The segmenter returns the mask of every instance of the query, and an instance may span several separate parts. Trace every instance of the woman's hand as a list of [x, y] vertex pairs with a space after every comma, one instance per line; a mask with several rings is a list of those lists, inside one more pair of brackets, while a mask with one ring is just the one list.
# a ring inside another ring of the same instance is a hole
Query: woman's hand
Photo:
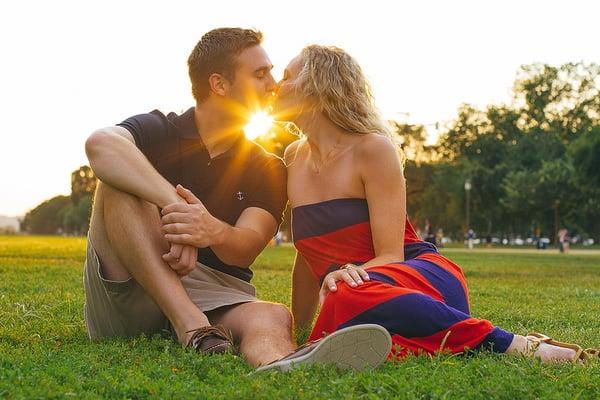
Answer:
[[320, 306], [322, 304], [328, 292], [337, 292], [337, 287], [336, 282], [343, 281], [350, 286], [353, 287], [364, 284], [364, 282], [370, 280], [368, 273], [364, 269], [353, 264], [346, 264], [338, 270], [329, 273], [323, 281], [319, 295]]

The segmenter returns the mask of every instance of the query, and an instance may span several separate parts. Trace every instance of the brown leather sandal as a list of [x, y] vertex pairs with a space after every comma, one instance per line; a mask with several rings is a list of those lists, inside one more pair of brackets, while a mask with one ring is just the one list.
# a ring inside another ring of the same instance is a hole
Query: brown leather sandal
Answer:
[[214, 326], [207, 326], [187, 331], [186, 333], [194, 332], [191, 337], [186, 347], [191, 348], [202, 354], [222, 354], [228, 352], [234, 354], [233, 340], [230, 332], [223, 325], [216, 325]]
[[580, 345], [562, 342], [554, 340], [546, 335], [535, 332], [530, 332], [526, 337], [528, 345], [526, 355], [533, 355], [542, 342], [553, 346], [571, 349], [575, 351], [576, 354], [573, 360], [574, 363], [581, 363], [596, 360], [600, 357], [600, 349], [596, 348], [583, 349]]

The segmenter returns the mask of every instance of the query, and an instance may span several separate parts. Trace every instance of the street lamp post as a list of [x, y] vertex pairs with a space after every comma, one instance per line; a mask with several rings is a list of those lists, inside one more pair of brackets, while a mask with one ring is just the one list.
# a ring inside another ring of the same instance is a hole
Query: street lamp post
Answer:
[[472, 185], [470, 179], [466, 179], [465, 184], [464, 182], [464, 187], [466, 194], [466, 226], [467, 234], [470, 228], [470, 192], [472, 188]]
[[466, 179], [464, 187], [466, 194], [466, 231], [467, 247], [469, 250], [473, 248], [473, 242], [474, 236], [470, 228], [470, 191], [472, 187], [470, 179]]

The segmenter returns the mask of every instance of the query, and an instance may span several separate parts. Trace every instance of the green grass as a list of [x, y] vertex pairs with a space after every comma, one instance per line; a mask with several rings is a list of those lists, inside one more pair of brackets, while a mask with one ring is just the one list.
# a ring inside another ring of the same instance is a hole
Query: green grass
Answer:
[[[81, 238], [29, 237], [0, 237], [0, 398], [221, 398], [225, 399], [284, 398], [483, 398], [557, 398], [600, 398], [600, 362], [590, 366], [570, 365], [543, 365], [535, 360], [481, 352], [473, 357], [412, 357], [365, 373], [343, 372], [324, 366], [284, 374], [272, 373], [249, 377], [251, 369], [240, 359], [229, 356], [202, 357], [184, 350], [170, 339], [158, 336], [108, 340], [93, 344], [88, 342], [83, 321], [82, 309], [84, 298], [81, 275], [85, 252], [85, 240]], [[578, 342], [585, 346], [600, 345], [600, 256], [563, 255], [538, 253], [524, 254], [503, 254], [454, 250], [448, 255], [463, 267], [469, 281], [473, 314], [515, 332], [540, 331], [560, 339]], [[267, 249], [255, 264], [255, 281], [261, 298], [288, 304], [293, 249], [285, 248]]]

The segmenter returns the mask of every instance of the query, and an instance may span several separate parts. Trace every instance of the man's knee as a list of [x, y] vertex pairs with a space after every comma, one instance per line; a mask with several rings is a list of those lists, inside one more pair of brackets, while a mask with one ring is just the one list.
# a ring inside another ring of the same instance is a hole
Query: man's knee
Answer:
[[252, 303], [251, 309], [246, 309], [244, 321], [240, 327], [241, 333], [253, 332], [257, 330], [268, 330], [270, 331], [291, 330], [292, 324], [292, 317], [288, 308], [281, 304], [265, 302], [258, 302], [256, 303]]
[[291, 330], [292, 324], [292, 316], [288, 308], [282, 304], [274, 303], [265, 303], [265, 318], [268, 319], [267, 324], [271, 324], [271, 326], [277, 326], [287, 330]]

